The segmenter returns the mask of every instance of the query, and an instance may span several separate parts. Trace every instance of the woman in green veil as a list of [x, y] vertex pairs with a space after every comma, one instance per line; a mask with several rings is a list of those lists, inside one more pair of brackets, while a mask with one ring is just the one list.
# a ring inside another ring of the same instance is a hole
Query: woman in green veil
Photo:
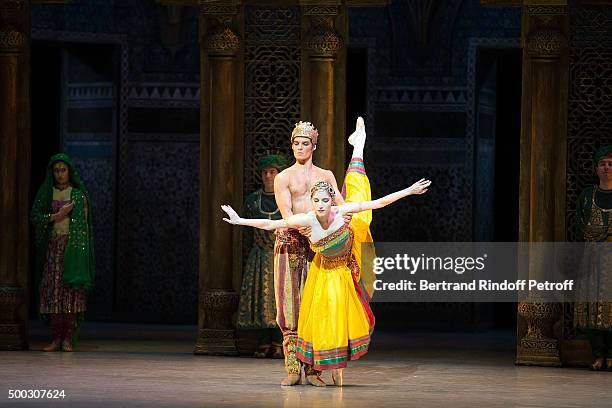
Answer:
[[58, 154], [51, 157], [47, 169], [45, 181], [38, 191], [32, 208], [31, 219], [35, 229], [36, 259], [36, 276], [39, 288], [40, 314], [49, 318], [53, 339], [49, 345], [43, 348], [44, 351], [71, 351], [76, 337], [75, 333], [86, 309], [86, 294], [93, 287], [94, 262], [91, 203], [86, 189], [71, 159], [65, 154]]

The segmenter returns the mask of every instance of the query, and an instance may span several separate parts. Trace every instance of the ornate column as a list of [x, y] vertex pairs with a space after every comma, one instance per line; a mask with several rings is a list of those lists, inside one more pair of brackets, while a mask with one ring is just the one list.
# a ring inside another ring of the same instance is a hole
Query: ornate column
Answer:
[[233, 288], [234, 272], [240, 274], [239, 239], [239, 230], [222, 221], [221, 204], [230, 204], [239, 209], [242, 197], [243, 145], [243, 93], [243, 72], [241, 35], [243, 23], [242, 18], [242, 8], [238, 7], [239, 1], [228, 0], [211, 3], [203, 2], [200, 7], [201, 58], [200, 187], [201, 195], [200, 241], [199, 324], [198, 337], [195, 354], [219, 354], [228, 355], [237, 354], [232, 316], [237, 308], [238, 296]]
[[314, 162], [319, 166], [333, 171], [340, 184], [345, 170], [345, 93], [346, 89], [345, 76], [346, 53], [343, 36], [336, 29], [347, 35], [347, 6], [340, 6], [341, 2], [336, 0], [322, 1], [305, 0], [301, 2], [303, 14], [303, 27], [305, 31], [303, 45], [305, 56], [302, 63], [303, 78], [302, 83], [302, 97], [303, 117], [313, 123], [319, 132], [319, 140]]
[[0, 0], [0, 198], [0, 349], [17, 350], [27, 348], [26, 328], [27, 320], [27, 290], [29, 270], [28, 259], [28, 218], [29, 204], [28, 200], [30, 161], [29, 94], [30, 2], [25, 0]]
[[[565, 241], [566, 149], [568, 95], [568, 26], [567, 1], [541, 2], [548, 4], [540, 5], [533, 1], [524, 1], [522, 22], [523, 72], [522, 128], [520, 153], [519, 240], [525, 242], [552, 242]], [[518, 325], [517, 364], [560, 366], [559, 345], [561, 311], [560, 304], [521, 302], [518, 307]], [[545, 272], [537, 261], [530, 259], [529, 268], [529, 279], [541, 280]]]

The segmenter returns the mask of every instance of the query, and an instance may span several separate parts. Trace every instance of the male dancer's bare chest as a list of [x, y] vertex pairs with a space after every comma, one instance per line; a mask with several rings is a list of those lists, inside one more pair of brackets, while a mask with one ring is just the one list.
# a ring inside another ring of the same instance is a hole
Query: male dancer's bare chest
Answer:
[[312, 206], [310, 202], [310, 189], [313, 184], [320, 179], [322, 175], [315, 171], [306, 173], [306, 172], [301, 173], [297, 172], [290, 175], [289, 189], [291, 194], [292, 206], [292, 214], [306, 213], [312, 209]]

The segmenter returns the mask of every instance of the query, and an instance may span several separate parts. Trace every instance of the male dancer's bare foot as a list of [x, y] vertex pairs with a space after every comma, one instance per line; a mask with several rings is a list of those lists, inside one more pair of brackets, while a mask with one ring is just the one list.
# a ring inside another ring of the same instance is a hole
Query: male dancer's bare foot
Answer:
[[300, 382], [301, 376], [300, 374], [289, 374], [286, 378], [282, 380], [281, 385], [282, 386], [292, 386], [296, 385]]
[[325, 387], [326, 385], [326, 383], [317, 375], [308, 375], [307, 377], [306, 375], [307, 382], [311, 385], [319, 387]]

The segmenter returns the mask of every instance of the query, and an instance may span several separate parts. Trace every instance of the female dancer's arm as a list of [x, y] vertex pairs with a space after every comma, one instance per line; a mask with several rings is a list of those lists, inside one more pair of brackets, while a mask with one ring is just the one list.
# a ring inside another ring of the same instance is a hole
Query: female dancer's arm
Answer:
[[382, 208], [398, 200], [406, 197], [410, 195], [419, 195], [427, 192], [427, 188], [431, 185], [431, 181], [425, 179], [421, 179], [408, 188], [395, 192], [375, 200], [370, 201], [345, 203], [345, 204], [338, 206], [340, 211], [342, 214], [349, 213], [356, 213], [364, 211]]
[[221, 207], [227, 214], [229, 218], [223, 218], [223, 220], [231, 224], [249, 226], [266, 230], [272, 230], [282, 228], [288, 228], [311, 227], [312, 223], [311, 218], [306, 214], [296, 214], [292, 215], [286, 219], [277, 220], [261, 219], [248, 219], [242, 218], [235, 212], [231, 206], [227, 205], [222, 205]]

